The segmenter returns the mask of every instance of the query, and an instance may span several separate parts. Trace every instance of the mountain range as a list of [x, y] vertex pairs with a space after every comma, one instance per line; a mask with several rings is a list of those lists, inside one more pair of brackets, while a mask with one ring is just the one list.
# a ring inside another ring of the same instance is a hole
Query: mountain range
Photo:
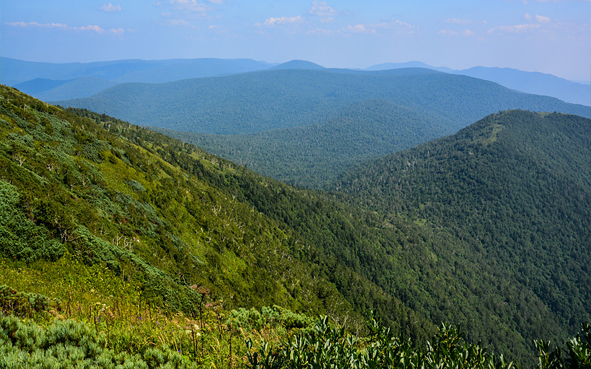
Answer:
[[[591, 319], [591, 263], [588, 246], [591, 241], [591, 185], [590, 176], [591, 119], [570, 114], [540, 113], [518, 110], [495, 112], [453, 134], [363, 164], [340, 175], [330, 185], [331, 193], [294, 188], [175, 139], [103, 114], [81, 109], [59, 109], [7, 87], [0, 87], [0, 200], [1, 284], [67, 301], [80, 300], [83, 306], [100, 301], [113, 306], [121, 299], [180, 314], [199, 316], [203, 295], [190, 286], [206, 286], [208, 297], [227, 308], [259, 308], [276, 304], [304, 314], [327, 314], [359, 333], [370, 310], [390, 328], [418, 342], [429, 336], [442, 321], [461, 325], [468, 339], [528, 365], [534, 363], [534, 338], [561, 342], [575, 333], [580, 323]], [[366, 114], [376, 120], [382, 111], [422, 120], [426, 117], [407, 107], [377, 101], [372, 104], [360, 103], [349, 115]], [[402, 75], [387, 72], [386, 77], [414, 79], [432, 87], [449, 76], [441, 73], [405, 70]], [[496, 86], [497, 96], [524, 97], [529, 103], [563, 103], [513, 92]], [[453, 75], [451, 81], [467, 82], [477, 92], [482, 81]], [[437, 111], [431, 97], [421, 100], [431, 113]], [[454, 88], [447, 88], [447, 100], [456, 101]], [[459, 107], [455, 116], [470, 119]], [[349, 124], [343, 116], [334, 125]]]
[[[0, 83], [18, 88], [22, 91], [46, 101], [52, 101], [87, 97], [115, 84], [130, 82], [161, 83], [190, 78], [210, 77], [270, 69], [311, 69], [318, 70], [327, 69], [317, 64], [301, 60], [295, 60], [281, 64], [266, 63], [247, 59], [218, 59], [208, 58], [198, 59], [142, 60], [128, 60], [86, 63], [65, 63], [61, 64], [51, 63], [31, 62], [1, 57], [0, 64], [2, 71]], [[569, 81], [552, 75], [506, 68], [475, 67], [463, 70], [456, 70], [445, 67], [433, 67], [420, 61], [401, 63], [383, 63], [366, 68], [365, 71], [373, 71], [406, 68], [425, 68], [453, 74], [461, 74], [495, 82], [509, 88], [528, 93], [551, 96], [570, 103], [591, 105], [591, 88], [589, 84]], [[78, 81], [79, 77], [95, 77], [100, 79]], [[52, 85], [61, 85], [60, 89], [54, 91]]]
[[439, 72], [423, 68], [406, 68], [371, 72], [313, 68], [269, 70], [227, 76], [185, 80], [160, 84], [128, 84], [118, 85], [85, 99], [58, 101], [59, 105], [81, 108], [120, 117], [134, 123], [168, 130], [167, 134], [199, 146], [213, 153], [246, 165], [264, 174], [295, 185], [320, 188], [325, 185], [339, 173], [366, 160], [452, 133], [489, 114], [508, 109], [525, 109], [535, 111], [555, 111], [591, 117], [591, 108], [582, 105], [568, 104], [553, 98], [516, 92], [494, 83], [470, 77]]

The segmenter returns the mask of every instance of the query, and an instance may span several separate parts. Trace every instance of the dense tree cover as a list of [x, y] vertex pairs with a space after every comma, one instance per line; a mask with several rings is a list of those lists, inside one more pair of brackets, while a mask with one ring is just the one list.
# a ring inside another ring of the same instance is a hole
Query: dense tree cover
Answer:
[[[466, 241], [464, 251], [477, 258], [482, 275], [491, 274], [495, 279], [508, 281], [522, 293], [533, 294], [542, 305], [541, 310], [549, 312], [555, 317], [544, 327], [559, 326], [570, 332], [591, 316], [591, 148], [591, 120], [571, 115], [534, 113], [523, 111], [510, 111], [492, 115], [453, 135], [380, 159], [346, 175], [334, 186], [341, 191], [356, 194], [351, 201], [395, 219], [404, 214], [418, 222], [426, 222]], [[506, 305], [521, 304], [520, 300], [532, 298], [508, 293], [509, 286], [498, 285], [506, 292], [502, 300], [488, 300], [497, 306], [496, 312], [502, 315]], [[510, 318], [518, 326], [523, 325], [523, 320], [539, 319], [538, 313], [531, 312]]]
[[521, 362], [534, 362], [533, 338], [558, 340], [575, 331], [564, 325], [534, 292], [500, 272], [487, 268], [484, 255], [450, 229], [394, 216], [387, 217], [334, 201], [339, 196], [297, 189], [256, 174], [240, 166], [169, 137], [104, 115], [78, 110], [77, 116], [28, 97], [12, 89], [1, 87], [0, 174], [3, 216], [19, 219], [19, 224], [4, 220], [0, 225], [5, 234], [23, 233], [25, 241], [10, 243], [2, 247], [0, 282], [63, 300], [73, 295], [84, 301], [134, 300], [169, 311], [180, 311], [198, 317], [205, 295], [190, 286], [201, 286], [211, 291], [207, 298], [226, 307], [258, 307], [275, 304], [300, 312], [327, 314], [351, 331], [363, 333], [363, 315], [370, 310], [395, 332], [418, 342], [431, 336], [441, 321], [460, 324], [469, 342], [478, 342]]
[[[309, 244], [311, 249], [295, 249], [294, 256], [320, 266], [316, 271], [331, 281], [352, 304], [362, 309], [373, 309], [389, 324], [409, 330], [408, 324], [415, 318], [407, 317], [387, 300], [393, 297], [433, 323], [450, 322], [460, 324], [467, 332], [467, 338], [474, 342], [481, 341], [496, 351], [524, 361], [533, 360], [533, 340], [542, 336], [553, 340], [566, 338], [576, 327], [557, 323], [558, 318], [531, 289], [514, 280], [502, 270], [486, 268], [488, 255], [484, 255], [465, 238], [459, 237], [450, 230], [420, 221], [410, 221], [396, 215], [386, 218], [376, 213], [366, 212], [332, 201], [331, 196], [301, 190], [297, 191], [278, 182], [262, 178], [239, 166], [217, 158], [226, 171], [199, 174], [205, 181], [232, 194], [237, 200], [247, 202], [257, 210], [282, 224], [284, 230], [293, 229], [299, 235], [290, 243], [294, 245]], [[130, 138], [136, 137], [138, 142], [147, 147], [153, 142], [160, 142], [170, 151], [160, 153], [166, 160], [195, 173], [200, 173], [193, 163], [176, 154], [180, 149], [178, 141], [128, 124], [116, 125], [120, 135]], [[380, 286], [389, 298], [367, 291], [368, 285], [359, 286], [362, 281], [351, 270]], [[76, 111], [108, 126], [111, 118], [86, 111]]]
[[[15, 240], [20, 233], [23, 240], [6, 243], [1, 251], [4, 258], [36, 267], [36, 262], [72, 257], [89, 265], [106, 264], [115, 275], [137, 282], [143, 298], [153, 303], [188, 312], [193, 312], [199, 296], [187, 287], [194, 284], [206, 286], [229, 307], [247, 307], [277, 304], [294, 310], [328, 314], [342, 321], [347, 319], [352, 326], [359, 326], [362, 313], [371, 309], [398, 330], [415, 337], [422, 336], [434, 328], [431, 324], [365, 277], [358, 274], [335, 254], [323, 251], [326, 245], [339, 248], [338, 233], [346, 219], [324, 201], [308, 192], [298, 192], [287, 186], [254, 174], [245, 168], [163, 135], [102, 115], [88, 113], [101, 124], [85, 119], [30, 98], [11, 89], [2, 88], [2, 164], [0, 168], [4, 220], [1, 231]], [[326, 230], [319, 224], [305, 233], [285, 222], [289, 219], [300, 221], [292, 208], [302, 199], [326, 222], [338, 214], [339, 220]], [[61, 274], [62, 263], [55, 263], [43, 268], [43, 278]], [[267, 195], [269, 191], [276, 195], [289, 194], [278, 206]], [[82, 270], [63, 277], [71, 281], [82, 277], [86, 272]], [[64, 299], [66, 289], [52, 291]]]
[[302, 127], [273, 130], [243, 135], [211, 135], [160, 129], [156, 129], [165, 134], [183, 141], [191, 143], [212, 153], [246, 166], [253, 171], [293, 185], [319, 188], [333, 181], [337, 176], [353, 166], [367, 160], [377, 158], [395, 151], [399, 151], [454, 132], [438, 119], [384, 100], [372, 100], [356, 103], [339, 113], [338, 117], [323, 123]]
[[359, 101], [380, 99], [413, 109], [422, 114], [434, 116], [444, 121], [450, 129], [458, 130], [489, 114], [502, 110], [519, 108], [540, 111], [557, 111], [590, 117], [591, 113], [589, 107], [570, 104], [549, 97], [525, 94], [508, 89], [494, 83], [465, 76], [453, 75], [417, 68], [375, 72], [362, 72], [342, 70], [269, 70], [222, 77], [191, 79], [161, 84], [144, 84], [132, 83], [115, 86], [88, 98], [62, 101], [60, 105], [87, 109], [117, 117], [139, 125], [210, 134], [243, 134], [281, 128], [301, 127], [321, 123], [339, 116], [340, 112]]

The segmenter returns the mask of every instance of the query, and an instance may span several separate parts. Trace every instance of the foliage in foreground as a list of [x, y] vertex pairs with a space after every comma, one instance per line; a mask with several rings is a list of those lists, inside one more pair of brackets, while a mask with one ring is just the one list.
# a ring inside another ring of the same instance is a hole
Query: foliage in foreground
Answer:
[[[328, 317], [321, 317], [314, 326], [306, 324], [302, 329], [286, 330], [281, 319], [296, 315], [277, 307], [254, 311], [230, 311], [228, 320], [220, 321], [221, 312], [217, 311], [217, 322], [213, 315], [206, 318], [201, 330], [196, 320], [194, 328], [178, 328], [179, 316], [169, 319], [159, 314], [145, 316], [143, 321], [136, 321], [137, 327], [126, 333], [116, 328], [124, 318], [110, 319], [112, 332], [108, 323], [99, 319], [109, 315], [104, 308], [94, 315], [94, 323], [78, 319], [51, 319], [40, 312], [31, 319], [19, 318], [12, 315], [0, 317], [0, 368], [169, 368], [319, 369], [338, 368], [364, 369], [383, 368], [444, 368], [511, 369], [520, 367], [490, 352], [480, 344], [470, 344], [464, 341], [459, 328], [442, 324], [438, 333], [428, 341], [416, 344], [372, 320], [369, 325], [369, 335], [361, 337], [349, 333], [341, 326], [331, 323]], [[551, 349], [549, 342], [537, 341], [538, 357], [537, 369], [591, 369], [591, 326], [585, 323], [580, 334], [567, 342], [567, 355], [563, 356], [559, 348]], [[135, 342], [145, 341], [158, 337], [165, 340], [140, 349]], [[263, 317], [264, 326], [257, 326], [255, 316]], [[279, 319], [273, 324], [268, 324], [273, 317]], [[303, 321], [308, 321], [310, 317], [298, 316]], [[128, 344], [121, 344], [123, 340], [128, 340]]]
[[[246, 357], [246, 339], [278, 342], [280, 336], [287, 336], [299, 331], [311, 330], [314, 325], [314, 319], [277, 306], [254, 309], [225, 310], [221, 303], [205, 299], [199, 307], [200, 314], [189, 316], [179, 312], [174, 313], [143, 303], [130, 304], [124, 300], [115, 300], [110, 303], [97, 302], [90, 304], [73, 301], [59, 301], [37, 293], [23, 293], [5, 285], [0, 287], [0, 368], [179, 368], [224, 368], [241, 366]], [[199, 292], [208, 296], [207, 288], [199, 287]]]
[[[463, 335], [457, 327], [442, 324], [437, 335], [418, 348], [410, 340], [394, 334], [391, 330], [380, 325], [373, 319], [370, 324], [370, 336], [361, 339], [346, 332], [344, 328], [330, 324], [328, 318], [324, 317], [317, 322], [314, 330], [304, 331], [285, 340], [277, 347], [270, 346], [268, 342], [262, 342], [258, 349], [253, 349], [253, 342], [248, 339], [247, 368], [258, 369], [350, 368], [354, 369], [377, 368], [455, 368], [509, 369], [517, 367], [514, 363], [506, 361], [502, 354], [498, 356], [489, 352], [480, 344], [469, 344], [462, 339]], [[539, 352], [537, 369], [591, 368], [591, 327], [587, 322], [578, 336], [567, 342], [568, 356], [564, 360], [560, 348], [552, 350], [549, 342], [535, 341]]]

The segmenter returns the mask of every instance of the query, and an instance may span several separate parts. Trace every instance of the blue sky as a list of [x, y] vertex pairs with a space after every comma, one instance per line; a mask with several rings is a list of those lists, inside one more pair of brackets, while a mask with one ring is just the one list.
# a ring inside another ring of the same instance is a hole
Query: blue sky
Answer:
[[282, 62], [294, 59], [305, 59], [329, 67], [361, 68], [384, 62], [421, 61], [431, 65], [462, 69], [474, 66], [507, 67], [554, 74], [568, 79], [591, 81], [591, 2], [587, 0], [512, 0], [434, 1], [430, 0], [372, 1], [198, 0], [114, 0], [110, 1], [80, 0], [2, 0], [0, 55], [25, 60], [55, 62], [216, 57], [221, 58], [249, 58], [271, 62]]

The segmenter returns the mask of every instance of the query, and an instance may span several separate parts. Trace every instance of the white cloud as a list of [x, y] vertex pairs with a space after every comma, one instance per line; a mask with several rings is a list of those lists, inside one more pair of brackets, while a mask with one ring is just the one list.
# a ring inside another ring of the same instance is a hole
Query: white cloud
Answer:
[[476, 33], [474, 31], [467, 29], [459, 32], [457, 31], [441, 29], [438, 33], [443, 36], [460, 36], [462, 35], [468, 37], [472, 36]]
[[403, 22], [399, 20], [393, 20], [395, 21], [387, 22], [383, 22], [372, 26], [376, 27], [374, 28], [391, 29], [401, 29], [407, 32], [411, 32], [411, 33], [417, 30], [418, 30], [418, 28], [408, 23]]
[[88, 26], [78, 27], [79, 28], [74, 27], [74, 29], [85, 31], [93, 31], [99, 33], [103, 33], [104, 31], [104, 29], [103, 29], [97, 25], [86, 25]]
[[333, 31], [325, 29], [317, 28], [318, 29], [308, 31], [307, 34], [310, 35], [314, 35], [318, 34], [321, 35], [325, 35], [327, 36], [333, 34]]
[[341, 13], [337, 10], [331, 7], [326, 3], [328, 2], [320, 1], [313, 1], [312, 6], [308, 11], [309, 14], [314, 15], [325, 17], [332, 17], [337, 15]]
[[551, 19], [548, 17], [543, 16], [539, 15], [536, 15], [536, 20], [541, 23], [547, 23], [551, 22]]
[[165, 24], [172, 26], [188, 26], [189, 24], [189, 22], [185, 20], [179, 19], [169, 19], [165, 21]]
[[90, 25], [78, 27], [73, 27], [66, 24], [56, 23], [43, 23], [43, 24], [36, 22], [7, 22], [6, 25], [14, 27], [30, 28], [36, 28], [34, 27], [43, 28], [58, 29], [62, 30], [75, 31], [93, 31], [100, 34], [104, 33], [104, 29], [97, 25]]
[[120, 28], [116, 29], [110, 29], [110, 32], [115, 35], [122, 36], [124, 34], [125, 30], [123, 28]]
[[377, 31], [374, 29], [370, 29], [366, 28], [366, 26], [362, 24], [357, 24], [359, 25], [352, 26], [350, 25], [346, 27], [345, 31], [351, 33], [361, 34], [368, 33], [374, 33]]
[[484, 20], [473, 20], [467, 19], [453, 18], [449, 18], [444, 21], [447, 23], [463, 25], [476, 24], [481, 24], [486, 25], [488, 21]]
[[111, 3], [107, 4], [106, 4], [98, 8], [101, 10], [107, 12], [120, 12], [122, 9], [121, 5], [114, 5]]
[[456, 31], [446, 30], [443, 29], [438, 32], [440, 35], [447, 36], [456, 36], [460, 35]]
[[334, 18], [330, 17], [326, 17], [328, 18], [320, 18], [320, 22], [325, 23], [334, 23]]
[[222, 0], [206, 0], [210, 3], [217, 4], [222, 4], [225, 2]]
[[540, 25], [534, 24], [523, 24], [519, 25], [512, 25], [500, 26], [499, 29], [500, 30], [504, 32], [511, 33], [521, 33], [531, 31], [540, 28]]
[[[266, 26], [284, 25], [289, 24], [293, 24], [300, 23], [304, 20], [301, 16], [297, 16], [295, 17], [283, 17], [275, 18], [273, 17], [266, 19], [263, 25]], [[257, 22], [256, 26], [261, 26], [261, 24]]]
[[525, 19], [527, 20], [531, 20], [532, 18], [532, 17], [529, 13], [525, 13], [524, 16]]
[[202, 3], [198, 3], [196, 0], [170, 0], [170, 4], [172, 5], [174, 9], [186, 11], [191, 12], [196, 12], [205, 13], [213, 10], [208, 6]]
[[360, 24], [353, 26], [350, 25], [343, 29], [344, 32], [353, 33], [363, 33], [370, 34], [376, 33], [383, 30], [389, 30], [399, 32], [410, 33], [414, 33], [418, 31], [418, 27], [412, 25], [398, 20], [393, 20], [395, 21], [384, 22], [373, 24]]

